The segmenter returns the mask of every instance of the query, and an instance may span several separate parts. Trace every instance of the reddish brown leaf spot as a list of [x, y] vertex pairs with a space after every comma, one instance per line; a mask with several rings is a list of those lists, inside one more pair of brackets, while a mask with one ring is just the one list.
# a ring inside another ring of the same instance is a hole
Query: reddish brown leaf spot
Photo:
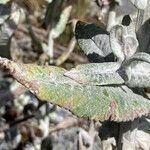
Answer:
[[105, 120], [108, 120], [111, 116], [111, 120], [115, 120], [117, 116], [116, 115], [115, 111], [117, 107], [117, 104], [115, 100], [112, 100], [110, 103], [108, 113], [106, 115]]

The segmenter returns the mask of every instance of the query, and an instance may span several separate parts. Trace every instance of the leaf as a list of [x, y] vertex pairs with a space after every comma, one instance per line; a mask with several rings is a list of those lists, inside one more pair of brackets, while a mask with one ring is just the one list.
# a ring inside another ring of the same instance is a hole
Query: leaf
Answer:
[[130, 63], [130, 65], [125, 68], [125, 71], [128, 77], [128, 82], [127, 80], [126, 85], [128, 85], [130, 87], [136, 87], [149, 88], [150, 86], [150, 63], [149, 63], [142, 61], [134, 61]]
[[79, 65], [75, 68], [71, 69], [71, 70], [66, 72], [65, 75], [76, 81], [80, 83], [96, 85], [112, 85], [123, 84], [124, 82], [124, 81], [117, 71], [119, 69], [120, 65], [121, 64], [115, 63], [90, 63], [92, 64], [87, 64]]
[[51, 32], [53, 33], [51, 33], [53, 37], [53, 38], [57, 38], [62, 34], [65, 29], [67, 23], [70, 16], [71, 10], [72, 10], [72, 6], [67, 6], [62, 12], [60, 18], [58, 22], [54, 28], [53, 27]]
[[110, 42], [111, 48], [114, 54], [118, 59], [118, 61], [123, 62], [123, 61], [128, 59], [134, 55], [136, 51], [138, 46], [138, 42], [136, 38], [136, 36], [133, 32], [133, 30], [131, 26], [129, 27], [124, 26], [120, 25], [116, 25], [112, 27], [110, 31]]
[[[49, 3], [46, 11], [45, 19], [44, 20], [46, 27], [48, 27], [49, 23], [51, 27], [55, 26], [59, 20], [60, 19], [60, 15], [62, 10], [62, 7], [64, 0], [56, 0], [58, 1], [54, 0], [53, 1]], [[54, 13], [55, 12], [57, 13]]]
[[146, 8], [148, 1], [149, 0], [129, 0], [139, 9], [140, 9], [144, 10]]
[[99, 27], [93, 24], [87, 24], [80, 21], [76, 24], [75, 35], [79, 45], [86, 55], [88, 56], [89, 60], [96, 63], [97, 62], [114, 61], [114, 56], [110, 47], [109, 38], [109, 32], [108, 32], [102, 28]]
[[17, 64], [5, 58], [0, 58], [0, 64], [7, 67], [11, 73], [19, 82], [25, 86], [39, 98], [39, 99], [48, 101], [49, 102], [57, 104], [70, 110], [76, 115], [80, 117], [87, 116], [91, 119], [98, 120], [102, 121], [110, 119], [114, 121], [125, 121], [132, 120], [137, 117], [148, 114], [150, 111], [150, 101], [141, 96], [134, 94], [130, 89], [125, 86], [96, 86], [90, 85], [80, 84], [69, 78], [65, 76], [66, 70], [58, 67], [50, 66], [39, 66], [31, 64]]
[[[131, 9], [131, 8], [134, 9], [130, 6], [130, 2], [136, 7], [139, 9], [144, 10], [146, 8], [148, 0], [114, 0], [118, 3], [120, 4], [118, 5], [124, 6], [125, 9]], [[128, 12], [127, 10], [125, 11]]]
[[130, 59], [123, 63], [122, 68], [124, 68], [125, 72], [128, 77], [128, 80], [126, 81], [126, 85], [130, 86], [128, 87], [132, 87], [149, 88], [150, 86], [150, 55], [146, 53], [142, 52], [137, 52], [139, 53], [134, 54]]
[[126, 60], [123, 64], [123, 66], [127, 66], [130, 65], [131, 62], [136, 61], [141, 61], [145, 62], [150, 63], [150, 55], [144, 52], [137, 52], [139, 53], [135, 53], [130, 59]]

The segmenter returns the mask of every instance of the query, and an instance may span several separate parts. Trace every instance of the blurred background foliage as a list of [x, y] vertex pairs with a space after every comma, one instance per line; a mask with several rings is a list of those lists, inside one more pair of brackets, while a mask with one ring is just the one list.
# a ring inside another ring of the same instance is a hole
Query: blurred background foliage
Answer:
[[[35, 62], [39, 60], [41, 62], [49, 62], [49, 59], [57, 59], [64, 51], [68, 49], [69, 44], [74, 35], [75, 21], [80, 20], [87, 22], [93, 22], [99, 25], [104, 27], [104, 24], [102, 24], [102, 21], [99, 21], [100, 15], [100, 10], [95, 1], [85, 0], [79, 1], [81, 0], [68, 0], [48, 1], [44, 1], [38, 0], [37, 2], [33, 1], [23, 0], [21, 1], [15, 0], [9, 2], [5, 1], [6, 5], [1, 5], [1, 7], [6, 6], [10, 6], [10, 2], [17, 9], [21, 10], [20, 15], [20, 20], [17, 29], [11, 29], [15, 32], [13, 37], [10, 35], [8, 38], [12, 37], [12, 45], [10, 49], [7, 46], [3, 52], [7, 51], [6, 57], [10, 57], [16, 61], [31, 62]], [[48, 42], [49, 44], [49, 34], [52, 29], [55, 28], [59, 21], [62, 12], [68, 5], [72, 5], [72, 9], [67, 20], [64, 30], [58, 37], [53, 39], [55, 41], [53, 47], [54, 58], [48, 58], [50, 57], [47, 51], [49, 47]], [[71, 54], [75, 57], [76, 61], [73, 60], [76, 64], [79, 59], [79, 63], [83, 63], [88, 61], [82, 53], [78, 60], [77, 54]], [[80, 48], [75, 44], [73, 50], [78, 53], [81, 53]], [[71, 65], [72, 63], [71, 56], [67, 56], [71, 61]], [[9, 11], [7, 17], [11, 14]], [[0, 2], [4, 4], [4, 1]], [[44, 61], [39, 59], [45, 59]], [[82, 55], [84, 56], [82, 60]]]

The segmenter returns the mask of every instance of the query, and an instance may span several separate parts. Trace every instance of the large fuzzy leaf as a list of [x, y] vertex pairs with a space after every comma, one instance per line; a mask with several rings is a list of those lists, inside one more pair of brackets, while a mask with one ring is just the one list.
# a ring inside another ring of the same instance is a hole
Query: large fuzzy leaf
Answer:
[[128, 81], [127, 79], [126, 84], [127, 85], [130, 87], [134, 87], [149, 88], [150, 86], [150, 55], [146, 53], [142, 52], [137, 52], [139, 53], [134, 54], [131, 58], [123, 63], [122, 68], [124, 68], [125, 72], [128, 77]]
[[74, 68], [69, 71], [65, 73], [65, 75], [80, 83], [96, 85], [114, 85], [123, 84], [124, 82], [124, 81], [117, 71], [119, 69], [120, 65], [121, 64], [114, 62], [110, 63], [93, 63], [81, 65], [79, 65], [75, 68]]
[[66, 70], [57, 67], [47, 66], [44, 67], [31, 64], [17, 64], [4, 58], [0, 58], [0, 64], [7, 67], [10, 71], [13, 76], [21, 83], [29, 89], [42, 100], [48, 101], [64, 107], [72, 111], [76, 115], [81, 117], [83, 116], [87, 116], [91, 119], [99, 120], [102, 121], [110, 119], [116, 121], [126, 121], [131, 120], [142, 115], [148, 114], [150, 111], [150, 104], [149, 100], [142, 97], [133, 93], [130, 89], [125, 86], [117, 87], [119, 86], [98, 86], [79, 84], [73, 80], [65, 76]]
[[75, 32], [76, 38], [81, 48], [85, 53], [88, 57], [91, 62], [101, 62], [110, 61], [114, 61], [114, 56], [111, 49], [109, 39], [109, 32], [108, 32], [102, 28], [99, 27], [93, 24], [87, 24], [80, 21], [79, 21], [76, 26]]
[[135, 87], [150, 88], [150, 63], [142, 61], [134, 61], [130, 63], [130, 65], [125, 68], [126, 73], [128, 76], [128, 82], [127, 80], [126, 84], [131, 87]]

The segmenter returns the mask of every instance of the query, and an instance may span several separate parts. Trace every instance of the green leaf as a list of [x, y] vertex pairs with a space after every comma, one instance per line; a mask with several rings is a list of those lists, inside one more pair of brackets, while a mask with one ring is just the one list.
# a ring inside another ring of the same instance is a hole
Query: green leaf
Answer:
[[17, 64], [9, 60], [4, 58], [0, 58], [0, 64], [8, 68], [13, 76], [22, 84], [28, 88], [32, 92], [40, 99], [56, 104], [72, 111], [76, 115], [80, 117], [87, 116], [91, 119], [98, 120], [102, 121], [110, 119], [117, 122], [124, 121], [132, 120], [137, 117], [148, 114], [150, 111], [150, 101], [147, 99], [132, 92], [128, 87], [124, 86], [99, 86], [80, 84], [73, 80], [63, 75], [68, 71], [62, 68], [51, 66], [39, 66], [31, 64]]
[[76, 81], [80, 83], [86, 84], [97, 85], [114, 85], [123, 84], [124, 82], [124, 81], [117, 71], [119, 69], [120, 65], [119, 63], [113, 63], [109, 62], [111, 63], [93, 63], [89, 64], [79, 65], [75, 68], [74, 68], [69, 71], [65, 73], [65, 75]]

